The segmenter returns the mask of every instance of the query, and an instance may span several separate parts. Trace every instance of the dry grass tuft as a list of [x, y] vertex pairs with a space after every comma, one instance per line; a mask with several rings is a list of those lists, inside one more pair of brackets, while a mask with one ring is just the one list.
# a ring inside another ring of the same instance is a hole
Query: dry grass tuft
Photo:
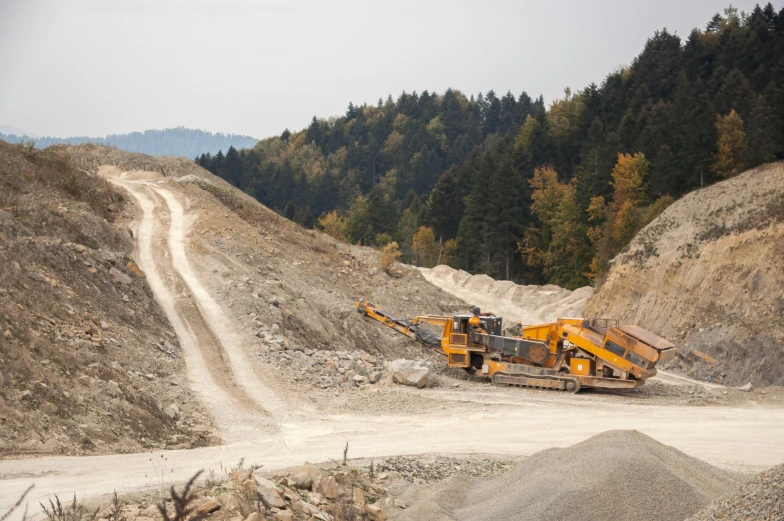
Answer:
[[401, 255], [401, 253], [399, 250], [399, 246], [397, 242], [390, 242], [384, 246], [381, 257], [381, 268], [385, 273], [390, 274], [390, 268]]

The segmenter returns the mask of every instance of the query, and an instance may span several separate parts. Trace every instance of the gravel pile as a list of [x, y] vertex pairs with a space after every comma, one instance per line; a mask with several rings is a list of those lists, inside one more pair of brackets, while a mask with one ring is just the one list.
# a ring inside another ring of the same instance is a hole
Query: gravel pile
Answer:
[[713, 505], [701, 511], [691, 518], [690, 521], [779, 521], [784, 519], [784, 463], [759, 474], [754, 478], [742, 486], [733, 494], [718, 501]]
[[414, 483], [433, 483], [455, 475], [464, 475], [476, 477], [494, 477], [509, 471], [513, 468], [514, 462], [509, 460], [502, 460], [482, 458], [466, 458], [460, 459], [443, 456], [434, 456], [430, 457], [396, 457], [386, 459], [378, 463], [376, 468], [380, 477], [387, 473], [397, 473], [405, 480]]
[[607, 520], [662, 521], [681, 521], [737, 487], [740, 481], [736, 474], [717, 468], [660, 443], [637, 431], [608, 431], [566, 449], [550, 449], [536, 454], [524, 461], [511, 471], [495, 478], [487, 479], [456, 476], [431, 485], [409, 488], [401, 498], [411, 506], [396, 519], [474, 520], [601, 521]]
[[281, 368], [291, 371], [291, 380], [309, 382], [314, 386], [323, 389], [340, 387], [349, 389], [378, 383], [387, 376], [386, 363], [382, 357], [359, 352], [317, 350], [289, 345], [287, 340], [281, 336], [272, 340], [271, 345], [262, 345], [257, 351], [258, 356], [267, 362], [271, 362]]

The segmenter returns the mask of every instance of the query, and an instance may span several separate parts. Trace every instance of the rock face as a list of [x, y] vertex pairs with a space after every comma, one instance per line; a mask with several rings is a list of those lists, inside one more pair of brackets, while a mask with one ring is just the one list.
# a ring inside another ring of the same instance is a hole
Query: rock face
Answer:
[[761, 166], [730, 179], [690, 193], [674, 203], [640, 232], [614, 260], [605, 281], [586, 305], [584, 316], [613, 318], [639, 325], [675, 343], [683, 356], [678, 362], [679, 368], [698, 378], [714, 380], [731, 385], [742, 385], [750, 381], [756, 386], [784, 384], [784, 323], [781, 319], [784, 313], [784, 195], [784, 161]]
[[422, 360], [409, 360], [399, 359], [390, 363], [389, 369], [394, 383], [422, 388], [434, 386], [437, 382], [437, 377], [435, 373], [433, 364], [431, 362]]

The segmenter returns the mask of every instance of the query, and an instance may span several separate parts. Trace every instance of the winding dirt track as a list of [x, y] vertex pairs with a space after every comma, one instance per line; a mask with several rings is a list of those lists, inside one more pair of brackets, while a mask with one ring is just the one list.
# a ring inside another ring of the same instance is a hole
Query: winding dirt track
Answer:
[[[184, 481], [198, 470], [236, 462], [243, 457], [272, 469], [339, 457], [345, 441], [350, 441], [350, 457], [378, 457], [388, 455], [427, 453], [483, 453], [529, 455], [545, 448], [571, 445], [609, 429], [636, 429], [707, 462], [735, 470], [756, 471], [784, 461], [784, 444], [780, 443], [784, 418], [784, 409], [767, 407], [697, 407], [626, 404], [622, 397], [552, 393], [528, 393], [488, 387], [486, 391], [455, 392], [440, 388], [423, 391], [400, 388], [401, 393], [421, 394], [444, 404], [426, 415], [378, 415], [370, 416], [290, 410], [258, 377], [241, 340], [233, 334], [232, 316], [218, 303], [191, 267], [199, 260], [186, 248], [190, 218], [186, 201], [174, 184], [147, 179], [119, 178], [114, 181], [128, 190], [143, 212], [138, 225], [138, 260], [158, 301], [175, 327], [186, 360], [189, 384], [211, 410], [225, 444], [220, 446], [167, 452], [165, 483]], [[80, 457], [50, 457], [22, 460], [0, 461], [0, 513], [10, 506], [31, 482], [36, 483], [30, 505], [55, 493], [66, 498], [75, 492], [80, 498], [159, 487], [162, 478], [150, 461], [151, 453]]]

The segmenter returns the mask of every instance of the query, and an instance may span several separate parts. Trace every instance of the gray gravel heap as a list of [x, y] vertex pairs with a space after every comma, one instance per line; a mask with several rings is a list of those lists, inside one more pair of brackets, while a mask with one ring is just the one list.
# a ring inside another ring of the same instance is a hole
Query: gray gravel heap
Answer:
[[[533, 455], [511, 471], [491, 479], [455, 476], [438, 483], [409, 488], [401, 499], [411, 506], [397, 519], [459, 520], [606, 521], [682, 521], [736, 488], [741, 483], [738, 475], [715, 467], [656, 441], [638, 431], [607, 431], [568, 448], [546, 450]], [[493, 443], [489, 434], [488, 443]]]
[[718, 501], [713, 505], [701, 511], [692, 517], [690, 521], [779, 521], [784, 520], [784, 463], [759, 474], [743, 485], [733, 494]]
[[515, 461], [493, 459], [471, 456], [460, 459], [437, 455], [438, 456], [393, 457], [377, 462], [376, 471], [381, 475], [394, 472], [407, 481], [414, 483], [433, 483], [454, 475], [467, 475], [475, 477], [494, 477], [512, 469]]

